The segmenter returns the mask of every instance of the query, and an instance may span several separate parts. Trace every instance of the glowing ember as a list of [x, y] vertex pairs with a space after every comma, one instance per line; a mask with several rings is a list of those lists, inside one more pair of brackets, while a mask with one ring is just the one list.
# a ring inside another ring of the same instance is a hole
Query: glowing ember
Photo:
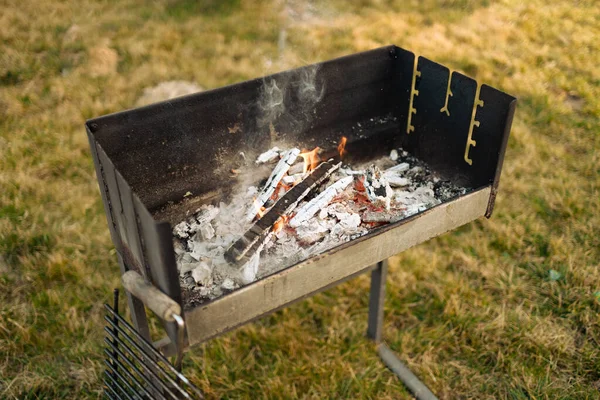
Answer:
[[284, 215], [277, 220], [273, 226], [273, 232], [277, 232], [281, 231], [289, 219], [289, 216], [285, 215]]
[[258, 218], [261, 218], [265, 213], [266, 209], [263, 205], [259, 210], [257, 214]]
[[311, 151], [305, 151], [301, 153], [300, 154], [301, 158], [302, 156], [304, 161], [304, 165], [303, 172], [305, 173], [312, 170], [318, 166], [320, 161], [320, 159], [318, 155], [319, 147], [317, 147]]
[[259, 208], [259, 204], [258, 201], [256, 197], [254, 197], [253, 204], [253, 208], [258, 211], [257, 212], [256, 217], [260, 218], [264, 215], [265, 211], [266, 210], [264, 206], [260, 206]]
[[347, 137], [343, 136], [342, 136], [339, 144], [337, 148], [340, 155], [340, 158], [343, 158], [343, 155], [347, 153], [347, 151], [345, 151], [346, 141], [347, 143]]
[[290, 185], [285, 184], [282, 179], [278, 184], [275, 190], [271, 196], [270, 199], [274, 201], [278, 200], [279, 198], [285, 194], [288, 190], [292, 188], [294, 184]]
[[365, 192], [366, 190], [364, 183], [365, 178], [362, 176], [361, 175], [354, 183], [355, 189], [359, 192]]

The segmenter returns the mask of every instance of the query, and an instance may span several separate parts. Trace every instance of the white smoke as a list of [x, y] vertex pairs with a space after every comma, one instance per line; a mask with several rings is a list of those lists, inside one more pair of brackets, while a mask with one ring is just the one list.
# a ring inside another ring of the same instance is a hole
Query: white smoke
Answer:
[[298, 87], [298, 97], [300, 101], [300, 105], [307, 111], [311, 111], [318, 102], [320, 102], [323, 97], [325, 87], [323, 83], [317, 81], [317, 74], [319, 67], [317, 64], [306, 68], [301, 71], [300, 81]]
[[283, 121], [295, 129], [300, 129], [313, 118], [315, 106], [324, 98], [325, 86], [318, 78], [319, 65], [302, 68], [296, 76], [279, 77], [277, 80], [272, 78], [265, 79], [261, 88], [258, 102], [259, 114], [257, 120], [258, 126], [261, 128]]
[[261, 89], [258, 106], [260, 110], [260, 114], [258, 120], [258, 125], [263, 127], [273, 123], [275, 121], [285, 112], [284, 96], [286, 87], [280, 88], [274, 79], [264, 80]]

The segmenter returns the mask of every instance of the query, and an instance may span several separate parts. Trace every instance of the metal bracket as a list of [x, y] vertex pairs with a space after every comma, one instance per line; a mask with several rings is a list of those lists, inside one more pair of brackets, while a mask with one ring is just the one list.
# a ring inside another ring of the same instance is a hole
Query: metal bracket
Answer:
[[452, 71], [450, 71], [448, 81], [447, 87], [446, 91], [445, 102], [444, 106], [440, 109], [440, 112], [444, 113], [448, 116], [450, 116], [450, 112], [448, 106], [450, 97], [454, 95], [453, 94], [451, 90], [452, 78]]
[[412, 123], [412, 116], [418, 112], [414, 107], [414, 97], [419, 95], [419, 91], [416, 89], [417, 81], [417, 77], [421, 77], [421, 73], [418, 69], [418, 61], [419, 57], [415, 57], [414, 62], [410, 96], [408, 116], [406, 133], [409, 134], [416, 129]]
[[480, 100], [480, 94], [481, 86], [479, 83], [476, 90], [475, 101], [473, 107], [471, 121], [469, 129], [468, 136], [465, 148], [464, 159], [467, 164], [472, 165], [473, 162], [469, 155], [470, 148], [476, 146], [476, 141], [472, 138], [474, 129], [476, 127], [480, 128], [480, 121], [476, 120], [477, 108], [484, 106], [484, 101]]
[[378, 353], [383, 362], [404, 384], [413, 394], [419, 400], [437, 400], [437, 398], [431, 391], [397, 356], [382, 340], [384, 312], [385, 288], [388, 264], [387, 259], [378, 263], [376, 267], [371, 273], [371, 283], [370, 292], [367, 337], [373, 340], [377, 345]]

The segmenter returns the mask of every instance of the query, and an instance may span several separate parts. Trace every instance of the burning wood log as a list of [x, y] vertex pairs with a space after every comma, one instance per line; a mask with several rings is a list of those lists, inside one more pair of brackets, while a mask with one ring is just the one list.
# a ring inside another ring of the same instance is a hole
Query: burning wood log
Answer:
[[250, 259], [262, 245], [269, 233], [269, 231], [281, 216], [289, 214], [297, 205], [304, 198], [330, 176], [334, 172], [338, 169], [341, 163], [335, 164], [324, 162], [316, 168], [302, 181], [292, 188], [279, 199], [272, 208], [265, 213], [248, 231], [228, 248], [224, 255], [226, 260], [233, 264], [242, 265]]
[[263, 189], [259, 194], [247, 213], [246, 218], [249, 222], [253, 220], [263, 206], [270, 198], [285, 174], [286, 174], [300, 153], [299, 149], [294, 148], [284, 153], [268, 179]]
[[323, 208], [327, 206], [337, 194], [343, 191], [354, 179], [352, 176], [348, 176], [339, 180], [329, 187], [309, 202], [300, 208], [295, 216], [290, 220], [289, 225], [294, 228], [296, 228], [311, 218]]

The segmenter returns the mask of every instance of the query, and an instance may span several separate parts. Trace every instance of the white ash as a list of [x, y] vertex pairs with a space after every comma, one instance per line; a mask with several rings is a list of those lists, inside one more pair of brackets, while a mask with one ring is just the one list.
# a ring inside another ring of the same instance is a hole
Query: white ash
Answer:
[[410, 167], [409, 163], [404, 162], [402, 162], [392, 167], [385, 170], [385, 174], [394, 174], [403, 172], [407, 171]]
[[248, 284], [254, 281], [257, 275], [260, 261], [260, 252], [262, 249], [256, 252], [250, 259], [241, 269], [241, 280], [243, 284]]
[[391, 199], [393, 195], [393, 191], [384, 175], [378, 167], [374, 165], [368, 167], [364, 176], [365, 178], [363, 183], [365, 187], [368, 196], [372, 203], [376, 204], [379, 203], [385, 206], [385, 210], [389, 210], [391, 205]]
[[321, 220], [317, 218], [311, 218], [310, 220], [304, 221], [302, 225], [296, 228], [296, 237], [299, 243], [308, 244], [312, 244], [324, 238], [335, 225], [335, 221], [329, 220]]
[[398, 152], [396, 149], [392, 149], [390, 153], [390, 156], [389, 156], [392, 161], [397, 161], [398, 157], [399, 157]]
[[[295, 174], [284, 176], [285, 177], [281, 180], [287, 185], [291, 185], [296, 183], [302, 180], [304, 176], [304, 174], [300, 173], [296, 173], [298, 174]], [[291, 168], [288, 172], [289, 173], [291, 172]]]
[[199, 262], [196, 267], [192, 270], [191, 274], [196, 284], [206, 287], [210, 286], [212, 283], [212, 268], [205, 262]]
[[304, 163], [302, 162], [298, 162], [293, 165], [290, 168], [288, 172], [289, 175], [292, 176], [304, 176]]
[[194, 237], [194, 240], [198, 241], [199, 240], [204, 241], [212, 239], [215, 235], [215, 231], [211, 224], [210, 223], [206, 223], [206, 224], [201, 225], [198, 231]]
[[390, 187], [395, 188], [399, 188], [407, 186], [412, 182], [407, 178], [406, 178], [395, 176], [388, 176], [386, 175], [385, 177]]
[[353, 170], [349, 168], [340, 168], [340, 170], [339, 171], [344, 174], [349, 176], [360, 175], [364, 175], [366, 171], [364, 170]]
[[[407, 177], [405, 177], [405, 172], [410, 169], [409, 163], [403, 162], [393, 167], [386, 169], [383, 173], [384, 177], [392, 188], [398, 188], [408, 186], [412, 181]], [[396, 160], [398, 159], [398, 155], [396, 152]]]
[[362, 222], [373, 223], [380, 223], [385, 222], [387, 223], [399, 221], [401, 219], [406, 217], [406, 210], [405, 209], [401, 210], [386, 211], [388, 210], [380, 211], [365, 211], [361, 216]]
[[321, 193], [303, 206], [299, 208], [294, 218], [289, 221], [289, 225], [294, 228], [297, 228], [308, 220], [329, 204], [334, 197], [340, 192], [344, 190], [353, 180], [353, 177], [346, 177], [339, 180], [327, 188]]
[[237, 287], [240, 287], [234, 283], [232, 279], [226, 278], [221, 285], [222, 288], [228, 290], [233, 290]]
[[281, 152], [282, 151], [276, 146], [272, 148], [263, 153], [258, 156], [255, 162], [258, 165], [273, 162], [279, 159]]
[[[247, 216], [257, 197], [273, 188], [267, 199], [280, 196], [275, 191], [280, 181], [285, 184], [284, 192], [307, 175], [289, 168], [295, 162], [291, 160], [298, 149], [283, 151], [273, 148], [268, 151], [279, 151], [277, 157], [281, 157], [269, 179], [260, 190], [255, 186], [243, 187], [225, 203], [204, 206], [197, 210], [196, 214], [176, 225], [173, 231], [177, 264], [186, 307], [194, 307], [208, 300], [214, 299], [273, 273], [361, 236], [382, 225], [396, 222], [441, 203], [458, 195], [466, 193], [467, 189], [455, 185], [449, 181], [440, 179], [421, 162], [403, 150], [399, 149], [382, 158], [365, 165], [345, 165], [334, 173], [312, 197], [300, 202], [296, 208], [275, 231], [270, 232], [259, 249], [241, 268], [230, 265], [224, 258], [225, 250], [251, 227], [251, 223]], [[288, 160], [285, 167], [280, 164], [287, 156]]]
[[220, 209], [210, 205], [205, 205], [198, 209], [197, 208], [195, 215], [192, 216], [178, 224], [174, 228], [174, 235], [181, 239], [185, 239], [195, 234], [204, 228], [206, 230], [212, 228], [207, 228], [212, 220], [219, 214]]

